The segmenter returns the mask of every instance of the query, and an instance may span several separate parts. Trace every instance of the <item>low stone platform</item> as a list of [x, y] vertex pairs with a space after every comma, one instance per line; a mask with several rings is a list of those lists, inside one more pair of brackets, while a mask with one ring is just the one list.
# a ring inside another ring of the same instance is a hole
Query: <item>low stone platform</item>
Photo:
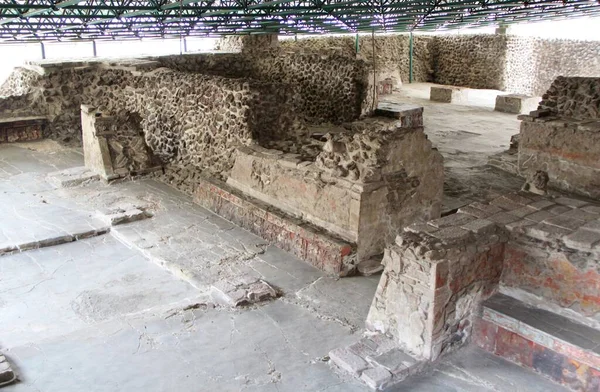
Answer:
[[345, 276], [355, 272], [356, 262], [355, 247], [349, 243], [336, 238], [296, 218], [290, 216], [256, 199], [242, 194], [221, 181], [205, 178], [200, 180], [194, 194], [194, 201], [224, 218], [261, 237], [278, 247], [289, 252], [320, 269], [328, 273], [340, 276]]
[[555, 313], [532, 307], [516, 299], [498, 293], [483, 303], [482, 317], [476, 322], [474, 330], [474, 339], [477, 345], [488, 351], [539, 373], [575, 391], [598, 391], [600, 387], [600, 331], [572, 321]]
[[430, 90], [430, 100], [433, 101], [447, 103], [451, 103], [464, 104], [468, 102], [468, 89], [459, 87], [451, 86], [432, 86]]
[[524, 95], [516, 94], [508, 94], [506, 95], [499, 95], [496, 97], [495, 108], [494, 110], [500, 112], [516, 114], [523, 114], [528, 113], [537, 109], [540, 99], [539, 97], [533, 97]]

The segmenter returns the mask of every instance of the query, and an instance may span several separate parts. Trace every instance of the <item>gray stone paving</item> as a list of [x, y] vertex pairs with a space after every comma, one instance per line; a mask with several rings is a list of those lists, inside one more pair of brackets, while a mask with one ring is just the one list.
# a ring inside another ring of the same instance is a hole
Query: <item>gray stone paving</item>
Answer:
[[[0, 256], [0, 347], [21, 381], [6, 387], [6, 391], [167, 391], [184, 390], [207, 391], [367, 391], [367, 387], [357, 381], [337, 375], [326, 362], [329, 350], [350, 345], [360, 339], [365, 318], [379, 277], [334, 279], [211, 213], [193, 204], [190, 199], [165, 185], [149, 180], [124, 182], [109, 186], [97, 181], [66, 189], [53, 187], [45, 179], [47, 173], [81, 165], [73, 150], [39, 152], [43, 143], [32, 143], [33, 147], [1, 146], [0, 198], [3, 211], [23, 211], [26, 215], [13, 214], [10, 219], [0, 219], [0, 230], [7, 231], [11, 226], [39, 230], [26, 216], [54, 224], [35, 234], [39, 236], [55, 235], [69, 225], [84, 225], [99, 212], [137, 209], [149, 214], [146, 219], [110, 227], [111, 233], [58, 245]], [[231, 308], [212, 304], [209, 290], [216, 281], [250, 275], [264, 280], [282, 293], [277, 299], [243, 308]], [[11, 231], [15, 238], [31, 236], [24, 230]], [[448, 385], [461, 384], [455, 380], [449, 380]], [[379, 375], [371, 374], [374, 383]]]

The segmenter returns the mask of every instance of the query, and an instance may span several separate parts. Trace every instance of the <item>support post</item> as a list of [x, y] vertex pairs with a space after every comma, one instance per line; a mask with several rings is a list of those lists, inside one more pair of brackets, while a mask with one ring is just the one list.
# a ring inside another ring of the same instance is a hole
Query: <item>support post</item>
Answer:
[[43, 42], [40, 42], [41, 51], [42, 59], [46, 59], [45, 47]]
[[93, 56], [93, 57], [97, 57], [97, 50], [96, 41], [94, 40], [92, 40]]
[[187, 46], [187, 39], [185, 36], [183, 39], [183, 52], [186, 53], [188, 51]]
[[355, 40], [355, 53], [359, 54], [359, 35], [360, 34], [356, 33]]
[[411, 30], [409, 40], [409, 83], [413, 83], [413, 34]]

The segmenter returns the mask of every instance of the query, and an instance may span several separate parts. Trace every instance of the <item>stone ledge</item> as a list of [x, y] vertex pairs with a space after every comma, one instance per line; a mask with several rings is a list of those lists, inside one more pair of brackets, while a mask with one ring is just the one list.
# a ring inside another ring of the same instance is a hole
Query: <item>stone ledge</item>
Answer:
[[292, 217], [261, 202], [248, 196], [244, 196], [223, 182], [213, 179], [201, 178], [194, 192], [194, 201], [200, 205], [268, 241], [274, 245], [293, 254], [303, 260], [327, 273], [342, 276], [353, 274], [356, 268], [356, 249], [355, 245], [336, 238], [325, 232], [321, 231], [307, 223]]
[[551, 312], [529, 307], [520, 301], [502, 294], [498, 294], [485, 301], [482, 316], [475, 323], [474, 340], [477, 345], [486, 350], [525, 367], [532, 369], [571, 389], [582, 391], [596, 391], [598, 377], [600, 377], [600, 332], [596, 330], [577, 323]]

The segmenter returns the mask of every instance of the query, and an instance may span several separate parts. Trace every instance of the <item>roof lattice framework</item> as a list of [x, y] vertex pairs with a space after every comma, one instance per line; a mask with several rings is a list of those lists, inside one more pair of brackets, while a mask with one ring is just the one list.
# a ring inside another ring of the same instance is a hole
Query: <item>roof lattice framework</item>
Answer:
[[308, 34], [331, 33], [426, 31], [471, 26], [482, 26], [501, 23], [505, 24], [546, 19], [596, 15], [600, 15], [600, 0], [530, 0], [325, 0], [117, 0], [0, 0], [0, 40], [26, 41], [53, 40], [126, 39], [130, 38], [208, 36], [272, 33], [287, 34]]

